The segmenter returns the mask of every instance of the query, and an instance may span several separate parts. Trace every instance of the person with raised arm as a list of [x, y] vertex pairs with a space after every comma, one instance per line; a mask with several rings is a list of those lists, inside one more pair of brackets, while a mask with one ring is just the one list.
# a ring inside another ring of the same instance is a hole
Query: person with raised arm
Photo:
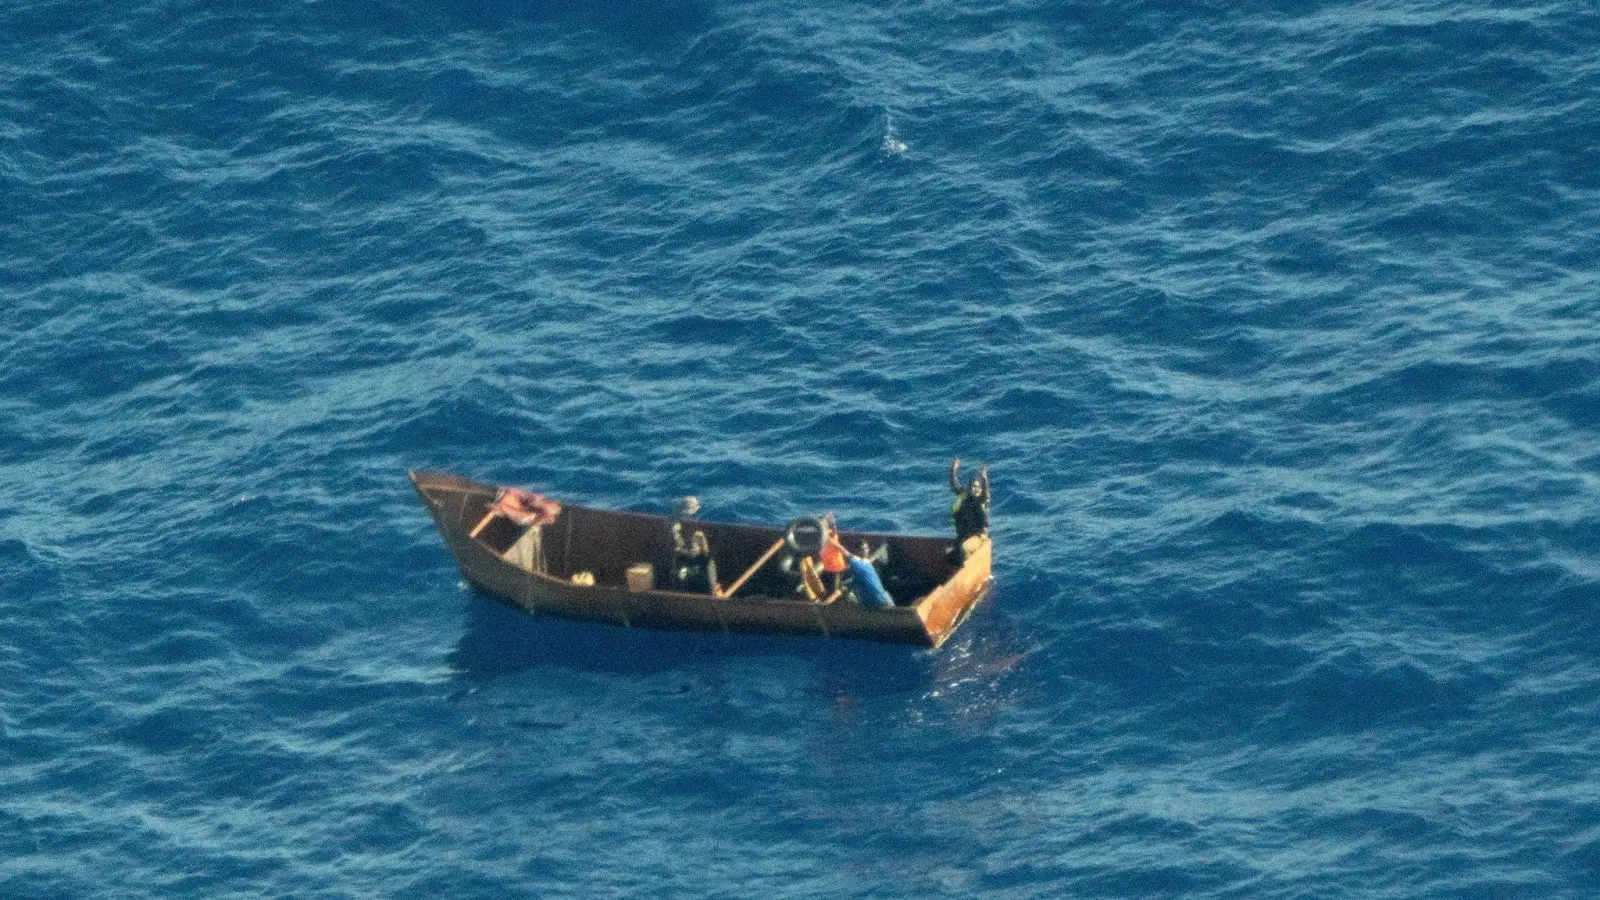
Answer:
[[987, 465], [980, 466], [979, 472], [965, 486], [961, 483], [959, 473], [960, 459], [955, 457], [949, 472], [949, 484], [955, 496], [951, 511], [952, 524], [956, 533], [958, 559], [964, 559], [966, 551], [965, 544], [971, 537], [987, 535], [989, 523], [990, 486]]

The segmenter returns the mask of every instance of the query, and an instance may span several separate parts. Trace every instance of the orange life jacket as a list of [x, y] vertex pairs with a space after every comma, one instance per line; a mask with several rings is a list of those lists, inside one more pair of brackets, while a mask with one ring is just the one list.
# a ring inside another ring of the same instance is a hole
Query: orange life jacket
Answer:
[[834, 573], [842, 572], [846, 569], [845, 552], [836, 535], [830, 534], [819, 553], [820, 561], [825, 572]]

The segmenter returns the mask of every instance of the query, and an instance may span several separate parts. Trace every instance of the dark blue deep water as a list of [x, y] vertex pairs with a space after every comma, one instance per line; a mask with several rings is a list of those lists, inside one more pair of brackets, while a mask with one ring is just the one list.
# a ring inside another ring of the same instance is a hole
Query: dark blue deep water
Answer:
[[[1594, 898], [1600, 886], [1600, 14], [1589, 0], [1016, 0], [796, 3], [767, 0], [448, 0], [437, 3], [4, 0], [0, 29], [0, 897], [51, 898]], [[997, 592], [939, 654], [861, 643], [635, 632], [525, 617], [467, 591], [405, 478], [410, 467], [447, 470], [597, 505], [654, 511], [695, 492], [713, 519], [770, 523], [830, 508], [847, 528], [941, 534], [949, 525], [944, 469], [954, 455], [993, 467]]]

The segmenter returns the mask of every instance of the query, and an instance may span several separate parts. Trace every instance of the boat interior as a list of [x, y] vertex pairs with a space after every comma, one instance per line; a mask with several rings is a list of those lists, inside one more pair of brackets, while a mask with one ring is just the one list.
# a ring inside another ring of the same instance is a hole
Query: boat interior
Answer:
[[[675, 559], [670, 519], [657, 516], [565, 505], [555, 522], [542, 528], [530, 550], [527, 529], [503, 517], [494, 517], [477, 532], [475, 539], [507, 560], [565, 581], [588, 572], [598, 585], [627, 585], [630, 567], [650, 563], [654, 591], [673, 591], [670, 575]], [[784, 539], [785, 529], [694, 520], [691, 528], [705, 533], [721, 586], [724, 590], [744, 579], [732, 596], [742, 598], [804, 599], [796, 554], [786, 545], [772, 551]], [[912, 605], [952, 577], [959, 568], [952, 557], [953, 539], [840, 531], [841, 540], [851, 552], [871, 559], [896, 605]], [[743, 578], [759, 561], [762, 565]]]

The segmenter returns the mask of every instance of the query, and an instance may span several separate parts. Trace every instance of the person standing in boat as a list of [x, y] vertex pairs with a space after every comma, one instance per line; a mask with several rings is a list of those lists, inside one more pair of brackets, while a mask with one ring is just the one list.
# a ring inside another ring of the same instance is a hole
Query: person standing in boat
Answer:
[[671, 526], [671, 532], [675, 554], [684, 554], [688, 552], [695, 524], [695, 517], [701, 508], [698, 499], [694, 496], [685, 496], [677, 502]]
[[713, 594], [719, 593], [715, 562], [710, 553], [708, 539], [703, 531], [696, 530], [691, 537], [687, 551], [675, 558], [673, 577], [678, 589], [692, 593]]
[[678, 501], [671, 527], [673, 550], [671, 580], [673, 589], [698, 593], [715, 593], [717, 585], [715, 564], [705, 532], [696, 527], [695, 517], [701, 508], [697, 497], [687, 496]]
[[980, 466], [979, 473], [963, 486], [959, 476], [960, 458], [955, 458], [949, 471], [949, 484], [955, 496], [951, 511], [952, 523], [956, 532], [957, 546], [956, 553], [958, 562], [965, 559], [965, 543], [972, 537], [986, 535], [989, 528], [990, 487], [987, 466]]

